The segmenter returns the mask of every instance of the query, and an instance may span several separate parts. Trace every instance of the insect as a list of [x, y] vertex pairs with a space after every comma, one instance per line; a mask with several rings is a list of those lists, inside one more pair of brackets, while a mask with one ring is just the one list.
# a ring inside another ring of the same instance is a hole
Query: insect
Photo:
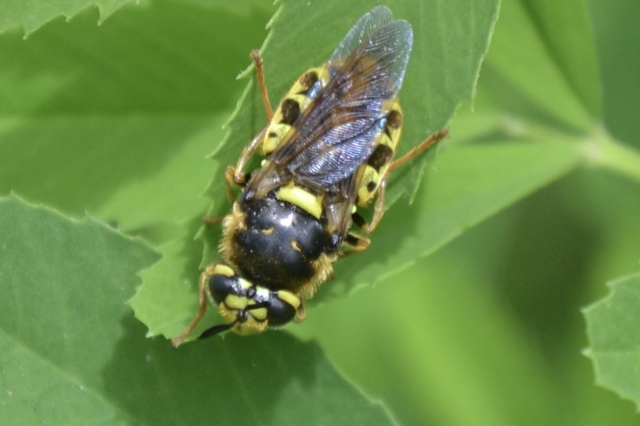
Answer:
[[[224, 323], [206, 330], [199, 338], [207, 337], [229, 330], [244, 335], [259, 333], [271, 328], [279, 328], [292, 321], [299, 322], [305, 318], [304, 301], [312, 297], [318, 286], [333, 276], [332, 264], [341, 257], [362, 252], [371, 243], [362, 233], [368, 235], [374, 230], [384, 213], [385, 188], [391, 172], [448, 135], [446, 129], [431, 136], [398, 159], [393, 160], [403, 126], [403, 116], [398, 97], [412, 46], [413, 34], [409, 22], [394, 19], [388, 8], [379, 5], [360, 18], [350, 30], [325, 64], [309, 69], [296, 81], [275, 110], [271, 109], [263, 72], [263, 62], [258, 52], [251, 53], [269, 122], [244, 149], [235, 167], [229, 166], [225, 173], [228, 195], [233, 201], [232, 212], [222, 220], [223, 235], [220, 245], [221, 259], [207, 266], [199, 279], [199, 307], [197, 315], [183, 333], [171, 340], [176, 347], [192, 332], [204, 315], [209, 300], [217, 306]], [[264, 158], [261, 167], [249, 173], [244, 172], [246, 164], [259, 147]], [[367, 223], [357, 210], [367, 207], [375, 199], [371, 223]], [[243, 189], [236, 200], [233, 185]]]

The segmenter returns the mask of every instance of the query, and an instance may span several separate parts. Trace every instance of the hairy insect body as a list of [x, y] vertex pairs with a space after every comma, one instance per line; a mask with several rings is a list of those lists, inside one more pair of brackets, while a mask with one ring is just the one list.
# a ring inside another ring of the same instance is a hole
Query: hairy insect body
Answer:
[[331, 246], [331, 237], [326, 228], [324, 218], [316, 218], [300, 207], [290, 202], [278, 199], [277, 193], [273, 193], [264, 198], [237, 201], [239, 214], [233, 213], [225, 225], [225, 234], [230, 237], [223, 239], [222, 253], [224, 258], [237, 267], [243, 277], [261, 286], [283, 289], [308, 296], [313, 294], [315, 286], [327, 279], [331, 262], [335, 260], [338, 247]]
[[[302, 300], [312, 297], [318, 285], [327, 280], [332, 274], [332, 263], [337, 259], [339, 247], [332, 244], [332, 238], [326, 227], [326, 215], [313, 215], [306, 208], [321, 208], [320, 200], [300, 187], [287, 186], [278, 191], [273, 191], [263, 198], [250, 198], [243, 196], [234, 202], [233, 211], [223, 221], [223, 238], [220, 245], [220, 251], [225, 261], [218, 262], [208, 273], [208, 294], [212, 302], [219, 305], [222, 316], [230, 324], [233, 331], [243, 335], [258, 333], [269, 327], [277, 327], [294, 320], [301, 321], [305, 316]], [[278, 197], [281, 191], [286, 201]]]
[[[308, 69], [294, 84], [272, 113], [262, 72], [262, 60], [256, 52], [253, 56], [269, 122], [244, 150], [235, 168], [229, 167], [226, 174], [229, 197], [235, 197], [231, 185], [239, 185], [243, 191], [234, 202], [232, 212], [223, 219], [223, 237], [220, 244], [221, 260], [209, 265], [200, 277], [199, 314], [181, 335], [172, 340], [176, 347], [188, 336], [204, 315], [208, 299], [218, 306], [225, 323], [205, 331], [200, 337], [207, 337], [229, 329], [239, 334], [251, 334], [305, 319], [304, 300], [312, 297], [318, 286], [333, 276], [333, 262], [346, 255], [363, 251], [369, 246], [369, 240], [353, 230], [354, 225], [367, 234], [373, 230], [383, 215], [386, 182], [392, 170], [446, 136], [446, 130], [430, 137], [399, 160], [393, 161], [403, 126], [403, 117], [398, 98], [412, 44], [412, 29], [406, 21], [394, 19], [387, 7], [379, 6], [363, 16], [349, 32], [325, 65]], [[247, 174], [242, 171], [249, 158], [259, 149], [264, 157], [261, 167]], [[372, 222], [368, 225], [357, 209], [367, 207], [374, 199], [375, 203]]]

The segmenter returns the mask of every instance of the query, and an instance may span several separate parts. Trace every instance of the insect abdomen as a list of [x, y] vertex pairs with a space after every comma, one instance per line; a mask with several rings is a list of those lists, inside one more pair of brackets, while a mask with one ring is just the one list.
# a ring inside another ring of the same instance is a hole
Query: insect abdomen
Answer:
[[381, 135], [378, 144], [369, 158], [366, 165], [361, 167], [358, 183], [358, 205], [365, 206], [376, 196], [381, 182], [386, 177], [389, 172], [389, 167], [392, 163], [402, 130], [403, 115], [397, 98], [387, 116], [387, 121], [384, 132]]
[[329, 79], [329, 74], [325, 66], [310, 68], [300, 77], [284, 97], [277, 108], [266, 132], [262, 147], [263, 155], [267, 156], [279, 146], [301, 113], [306, 110], [312, 100], [309, 96], [309, 92], [312, 87], [317, 84], [324, 88]]

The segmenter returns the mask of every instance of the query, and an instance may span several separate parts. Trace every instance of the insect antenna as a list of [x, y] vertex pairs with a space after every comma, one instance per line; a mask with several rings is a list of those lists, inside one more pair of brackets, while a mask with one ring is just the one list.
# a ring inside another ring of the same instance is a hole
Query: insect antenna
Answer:
[[[210, 337], [226, 331], [234, 327], [238, 320], [237, 319], [229, 323], [216, 325], [204, 331], [197, 339], [202, 339]], [[245, 311], [253, 310], [262, 308], [266, 308], [270, 305], [268, 301], [264, 301], [249, 306], [245, 308]]]
[[211, 337], [218, 334], [228, 330], [232, 328], [237, 322], [237, 320], [235, 320], [230, 323], [226, 324], [220, 324], [212, 327], [204, 331], [198, 338], [198, 339], [202, 339], [206, 338]]

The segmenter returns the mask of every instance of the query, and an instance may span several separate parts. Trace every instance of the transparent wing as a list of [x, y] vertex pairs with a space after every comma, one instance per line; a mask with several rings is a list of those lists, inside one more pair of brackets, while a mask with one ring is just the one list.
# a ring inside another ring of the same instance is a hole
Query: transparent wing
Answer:
[[389, 23], [393, 22], [393, 17], [391, 12], [386, 6], [377, 6], [369, 12], [364, 14], [352, 27], [334, 51], [329, 62], [334, 63], [342, 58], [346, 58], [372, 34]]
[[357, 168], [365, 162], [375, 147], [376, 140], [385, 127], [387, 114], [400, 89], [412, 44], [412, 28], [406, 21], [393, 21], [390, 11], [385, 7], [376, 7], [357, 22], [337, 48], [328, 63], [331, 78], [325, 87], [311, 88], [313, 101], [295, 123], [283, 142], [270, 156], [269, 165], [260, 170], [250, 186], [261, 192], [275, 188], [284, 181], [293, 179], [315, 190], [326, 191], [335, 188], [336, 184], [353, 174]]
[[386, 6], [378, 6], [367, 13], [357, 21], [333, 53], [328, 63], [329, 67], [337, 70], [353, 52], [375, 33], [384, 27], [393, 23], [398, 26], [397, 30], [397, 36], [395, 41], [378, 38], [379, 42], [383, 44], [387, 44], [389, 48], [394, 49], [395, 57], [391, 73], [389, 77], [390, 89], [397, 94], [400, 89], [412, 46], [412, 30], [410, 25], [406, 21], [400, 20], [394, 22], [391, 11]]

